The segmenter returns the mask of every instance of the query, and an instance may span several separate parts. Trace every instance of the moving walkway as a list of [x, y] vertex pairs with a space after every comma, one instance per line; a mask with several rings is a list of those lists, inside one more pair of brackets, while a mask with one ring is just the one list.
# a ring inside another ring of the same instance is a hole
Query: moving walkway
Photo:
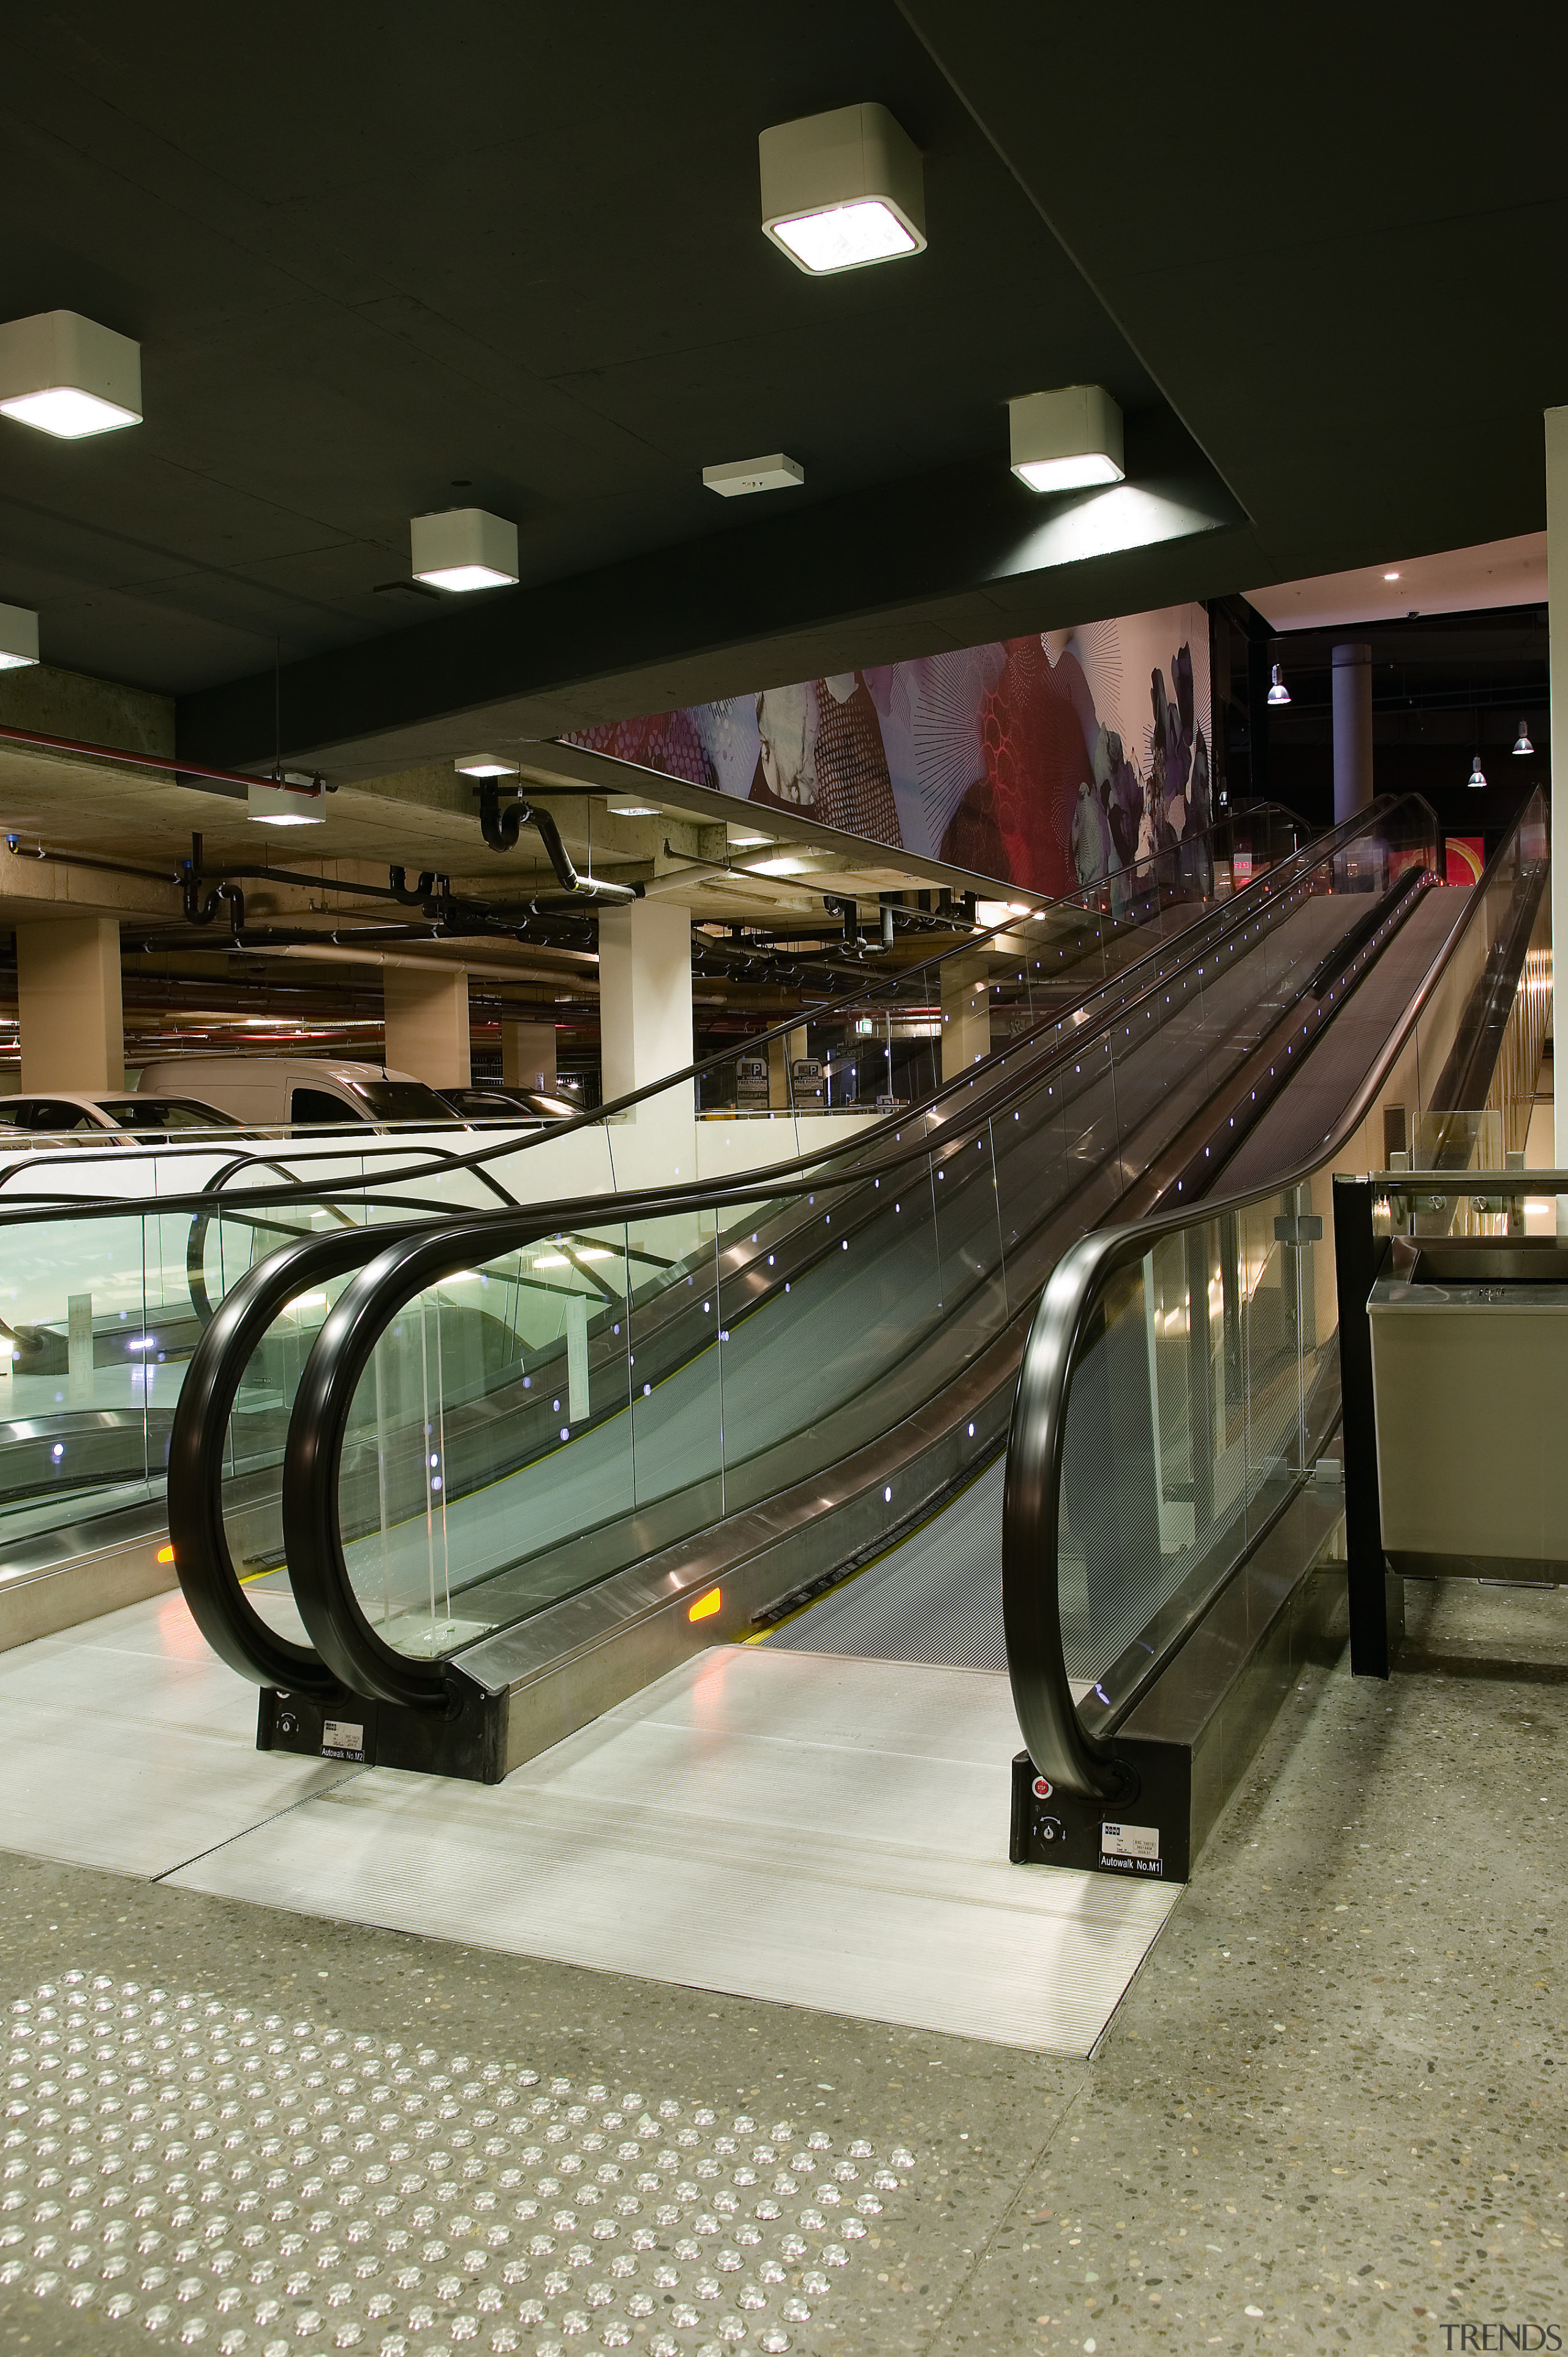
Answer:
[[[1260, 898], [1305, 833], [1293, 815], [1266, 804], [1133, 870], [983, 931], [963, 930], [948, 951], [909, 965], [902, 939], [891, 959], [863, 944], [865, 980], [848, 990], [836, 966], [817, 987], [830, 994], [789, 1025], [744, 1044], [752, 1061], [781, 1066], [782, 1101], [759, 1122], [737, 1107], [736, 1053], [714, 1057], [573, 1122], [507, 1135], [394, 1135], [358, 1142], [258, 1134], [156, 1149], [32, 1146], [0, 1162], [0, 1643], [13, 1642], [173, 1583], [164, 1477], [174, 1410], [192, 1351], [231, 1287], [274, 1248], [305, 1233], [441, 1219], [536, 1200], [624, 1191], [639, 1168], [657, 1168], [673, 1126], [726, 1171], [778, 1163], [805, 1169], [828, 1141], [873, 1131], [877, 1096], [924, 1100], [940, 1082], [946, 1004], [977, 1003], [985, 1044], [1083, 1020], [1156, 947], [1175, 958], [1240, 891]], [[302, 1286], [273, 1333], [275, 1378], [249, 1386], [238, 1444], [263, 1476], [271, 1447], [280, 1459], [290, 1387], [326, 1302]], [[790, 1103], [790, 1059], [803, 1048], [842, 1097], [855, 1088], [854, 1064], [875, 1073], [845, 1118]]]
[[[1013, 1431], [1008, 1492], [1039, 1437], [1016, 1418], [1038, 1387], [1024, 1352], [1069, 1268], [1129, 1213], [1191, 1227], [1194, 1208], [1292, 1092], [1401, 946], [1402, 1040], [1428, 1015], [1424, 1050], [1458, 1024], [1488, 898], [1435, 888], [1435, 824], [1423, 803], [1382, 803], [1121, 979], [1115, 994], [945, 1085], [926, 1105], [811, 1167], [749, 1189], [672, 1189], [533, 1208], [370, 1236], [297, 1241], [234, 1288], [199, 1346], [175, 1424], [170, 1521], [183, 1587], [209, 1641], [260, 1687], [263, 1743], [493, 1779], [706, 1643], [760, 1636], [961, 1503]], [[1174, 1302], [1117, 1320], [1111, 1366], [1142, 1363], [1142, 1385], [1101, 1384], [1107, 1483], [1089, 1483], [1074, 1566], [1090, 1649], [1088, 1684], [1063, 1654], [1062, 1686], [1128, 1709], [1147, 1686], [1132, 1656], [1165, 1663], [1172, 1646], [1128, 1633], [1202, 1590], [1216, 1535], [1246, 1545], [1275, 1475], [1298, 1488], [1333, 1419], [1253, 1414], [1250, 1380], [1285, 1246], [1299, 1254], [1315, 1215], [1294, 1204], [1295, 1231], [1244, 1255], [1222, 1239], [1210, 1281], [1220, 1336], [1241, 1337], [1242, 1441], [1206, 1474], [1166, 1471], [1150, 1513], [1147, 1479], [1123, 1531], [1117, 1435], [1142, 1465], [1180, 1396], [1160, 1362], [1177, 1335]], [[247, 1535], [226, 1490], [244, 1479], [247, 1386], [263, 1380], [279, 1314], [306, 1287], [338, 1288], [295, 1383], [283, 1460], [280, 1533], [291, 1594], [242, 1584]]]

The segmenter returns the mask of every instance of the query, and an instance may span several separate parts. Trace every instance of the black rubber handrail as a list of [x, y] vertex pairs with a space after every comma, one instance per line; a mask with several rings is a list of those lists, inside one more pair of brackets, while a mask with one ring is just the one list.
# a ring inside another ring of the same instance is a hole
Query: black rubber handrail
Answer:
[[[313, 1640], [335, 1678], [350, 1689], [409, 1707], [446, 1711], [457, 1707], [463, 1677], [450, 1662], [418, 1662], [386, 1645], [363, 1615], [349, 1574], [338, 1520], [338, 1493], [343, 1443], [356, 1390], [378, 1340], [398, 1310], [421, 1290], [478, 1261], [519, 1249], [566, 1227], [605, 1223], [607, 1205], [593, 1199], [510, 1214], [488, 1213], [394, 1244], [359, 1268], [320, 1329], [297, 1387], [285, 1450], [283, 1491], [285, 1550], [298, 1608]], [[943, 1136], [915, 1139], [898, 1154], [880, 1155], [850, 1169], [768, 1185], [768, 1200], [780, 1203], [832, 1186], [858, 1185], [934, 1154], [944, 1157], [969, 1144], [970, 1129], [961, 1122]], [[756, 1204], [759, 1190], [754, 1183], [720, 1189], [696, 1182], [678, 1189], [616, 1198], [607, 1216], [615, 1220]], [[1086, 1043], [1126, 1013], [1120, 1006], [1015, 1081], [1000, 1099], [988, 1096], [975, 1115], [988, 1124], [1017, 1096], [1035, 1092], [1060, 1057], [1081, 1056]], [[1305, 883], [1299, 877], [1294, 891], [1280, 894], [1276, 906], [1282, 915]], [[1172, 977], [1166, 973], [1148, 986], [1152, 992]]]
[[232, 1564], [222, 1512], [223, 1442], [245, 1367], [279, 1311], [311, 1284], [328, 1281], [387, 1242], [389, 1228], [357, 1228], [330, 1236], [311, 1236], [277, 1249], [229, 1294], [212, 1316], [193, 1352], [178, 1398], [171, 1428], [167, 1487], [170, 1535], [177, 1575], [197, 1626], [218, 1656], [246, 1678], [293, 1692], [326, 1694], [334, 1684], [317, 1653], [275, 1632], [251, 1606]]
[[[956, 956], [983, 952], [1000, 935], [1058, 911], [1077, 910], [1087, 921], [1098, 916], [1118, 924], [1106, 911], [1083, 906], [1083, 894], [1042, 899], [1022, 919], [1012, 915], [994, 927], [975, 931], [932, 957], [897, 974], [872, 977], [865, 985], [818, 1004], [747, 1039], [568, 1120], [544, 1125], [536, 1133], [473, 1148], [462, 1155], [436, 1146], [416, 1150], [440, 1158], [360, 1181], [361, 1189], [473, 1169], [481, 1176], [488, 1161], [524, 1151], [549, 1139], [599, 1125], [666, 1092], [727, 1064], [800, 1028], [802, 1020], [819, 1021], [844, 1008], [861, 1004], [880, 991], [897, 993]], [[1173, 874], [1178, 872], [1181, 857], [1199, 845], [1209, 846], [1220, 833], [1275, 814], [1300, 830], [1305, 823], [1283, 806], [1268, 802], [1232, 815], [1174, 848], [1154, 853], [1086, 888], [1101, 893], [1138, 876], [1139, 870], [1167, 862]], [[1385, 797], [1355, 818], [1300, 845], [1222, 903], [1214, 903], [1186, 932], [1209, 920], [1219, 907], [1230, 910], [1249, 895], [1265, 896], [1292, 862], [1318, 857], [1337, 840], [1350, 841], [1376, 811], [1392, 809], [1396, 798]], [[123, 1197], [94, 1201], [70, 1194], [46, 1200], [109, 1217], [124, 1210]], [[342, 1144], [322, 1145], [289, 1151], [290, 1162], [342, 1158]], [[101, 1159], [112, 1163], [124, 1148], [80, 1149], [73, 1157], [73, 1169]], [[0, 1227], [9, 1222], [12, 1205], [25, 1202], [28, 1209], [14, 1215], [24, 1219], [41, 1198], [0, 1197]], [[373, 1200], [349, 1183], [334, 1190], [340, 1200]], [[261, 1202], [283, 1200], [268, 1190], [235, 1190]], [[166, 1209], [188, 1209], [189, 1198], [162, 1198]], [[1103, 980], [1084, 995], [1085, 1001], [1112, 985]], [[371, 1125], [375, 1135], [396, 1134], [377, 1124]], [[302, 1194], [311, 1182], [300, 1179], [295, 1186]], [[1178, 933], [1166, 947], [1186, 937]]]
[[[1004, 1497], [1002, 1586], [1009, 1674], [1021, 1731], [1036, 1770], [1064, 1792], [1088, 1801], [1121, 1802], [1135, 1781], [1114, 1751], [1112, 1736], [1086, 1728], [1071, 1694], [1062, 1641], [1058, 1555], [1064, 1443], [1073, 1368], [1110, 1280], [1168, 1237], [1269, 1200], [1326, 1171], [1357, 1130], [1486, 904], [1487, 890], [1516, 849], [1540, 795], [1537, 790], [1487, 863], [1468, 907], [1345, 1112], [1310, 1160], [1254, 1188], [1090, 1234], [1068, 1249], [1047, 1284], [1024, 1351], [1009, 1436]], [[1118, 1711], [1118, 1724], [1169, 1655], [1155, 1658]]]

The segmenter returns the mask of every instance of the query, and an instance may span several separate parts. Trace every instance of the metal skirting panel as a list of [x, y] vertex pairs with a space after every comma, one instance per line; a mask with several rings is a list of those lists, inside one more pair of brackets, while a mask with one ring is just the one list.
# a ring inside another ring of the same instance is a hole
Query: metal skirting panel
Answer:
[[193, 1889], [776, 2002], [1078, 2055], [1090, 2052], [1179, 1894], [1174, 1886], [1129, 1886], [1072, 1872], [1020, 1876], [1007, 1862], [1007, 1800], [1016, 1727], [1006, 1679], [987, 1673], [797, 1653], [760, 1647], [714, 1647], [491, 1787], [371, 1769], [188, 1866], [170, 1879]]
[[0, 1587], [0, 1652], [69, 1630], [125, 1606], [171, 1591], [178, 1585], [173, 1564], [157, 1561], [158, 1544], [166, 1547], [166, 1533], [160, 1542], [145, 1541], [102, 1551], [52, 1571], [38, 1573]]

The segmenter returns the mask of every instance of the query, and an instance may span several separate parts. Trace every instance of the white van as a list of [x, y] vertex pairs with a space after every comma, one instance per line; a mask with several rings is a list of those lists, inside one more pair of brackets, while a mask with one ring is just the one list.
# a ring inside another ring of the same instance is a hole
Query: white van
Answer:
[[432, 1127], [460, 1125], [457, 1114], [431, 1089], [409, 1074], [365, 1062], [298, 1057], [192, 1054], [151, 1061], [141, 1070], [136, 1085], [137, 1094], [193, 1095], [230, 1114], [246, 1126], [341, 1129], [359, 1125]]

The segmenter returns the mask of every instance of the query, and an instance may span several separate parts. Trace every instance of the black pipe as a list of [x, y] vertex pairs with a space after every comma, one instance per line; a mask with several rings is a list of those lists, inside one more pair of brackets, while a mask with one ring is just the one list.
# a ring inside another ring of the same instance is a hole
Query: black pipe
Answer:
[[[579, 876], [565, 848], [553, 816], [518, 795], [502, 810], [499, 788], [494, 779], [483, 780], [478, 789], [481, 831], [488, 846], [499, 853], [515, 848], [523, 824], [534, 825], [564, 896], [578, 901], [594, 900], [621, 904], [645, 896], [641, 883], [629, 887]], [[549, 907], [563, 904], [551, 899], [542, 905]]]

